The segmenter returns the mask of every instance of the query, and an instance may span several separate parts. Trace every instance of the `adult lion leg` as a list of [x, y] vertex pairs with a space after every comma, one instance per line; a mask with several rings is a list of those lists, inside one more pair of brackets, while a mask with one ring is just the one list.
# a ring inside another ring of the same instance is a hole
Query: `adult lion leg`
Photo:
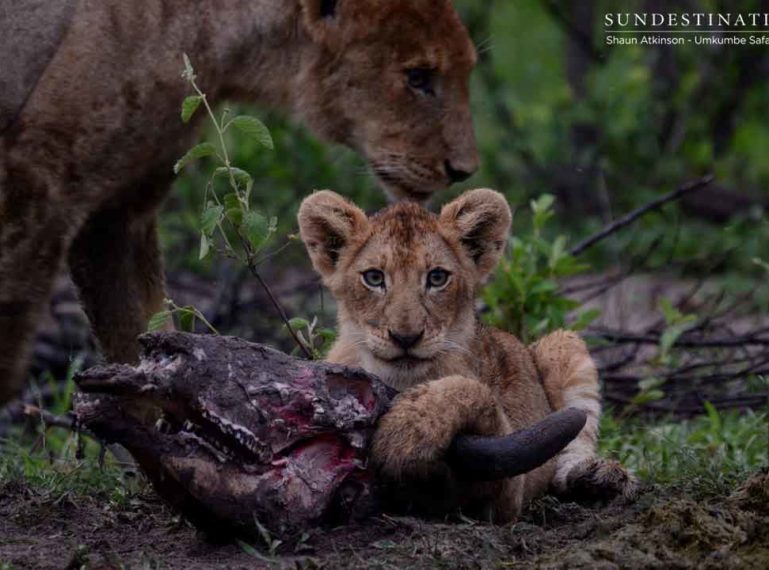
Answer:
[[50, 295], [54, 281], [62, 265], [63, 258], [78, 222], [75, 216], [69, 216], [62, 205], [51, 204], [46, 189], [25, 182], [22, 186], [20, 179], [0, 179], [0, 405], [16, 396], [23, 386], [32, 341], [40, 312]]
[[531, 349], [552, 407], [556, 410], [572, 407], [585, 411], [588, 417], [586, 425], [574, 441], [569, 444], [557, 458], [553, 484], [557, 492], [596, 498], [612, 498], [618, 495], [625, 499], [632, 499], [637, 492], [638, 484], [637, 479], [616, 461], [606, 460], [598, 456], [597, 447], [601, 409], [601, 397], [596, 366], [583, 341], [575, 332], [558, 330], [543, 338], [533, 345]]
[[454, 480], [442, 460], [457, 433], [493, 436], [504, 435], [512, 431], [508, 420], [489, 387], [473, 379], [461, 376], [449, 376], [410, 388], [397, 397], [390, 411], [380, 419], [373, 441], [372, 456], [380, 471], [387, 478], [396, 481], [450, 479], [449, 484], [454, 487], [455, 506], [468, 508], [486, 518], [500, 522], [511, 520], [519, 514], [522, 505], [525, 475], [490, 483], [469, 483]]
[[137, 336], [144, 331], [151, 316], [162, 309], [165, 296], [163, 270], [157, 235], [156, 216], [153, 212], [137, 218], [126, 216], [123, 212], [105, 211], [94, 216], [85, 226], [72, 245], [69, 260], [71, 271], [85, 308], [105, 357], [111, 362], [136, 363], [138, 356]]

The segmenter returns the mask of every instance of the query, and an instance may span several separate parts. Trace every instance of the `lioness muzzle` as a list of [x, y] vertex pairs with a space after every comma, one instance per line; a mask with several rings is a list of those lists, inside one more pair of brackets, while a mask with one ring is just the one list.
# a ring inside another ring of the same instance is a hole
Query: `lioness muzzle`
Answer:
[[545, 463], [557, 454], [576, 437], [585, 425], [587, 418], [586, 412], [573, 408], [567, 408], [551, 414], [532, 426], [502, 437], [490, 437], [467, 435], [458, 435], [454, 440], [446, 459], [455, 472], [469, 480], [488, 481], [506, 478], [528, 472]]

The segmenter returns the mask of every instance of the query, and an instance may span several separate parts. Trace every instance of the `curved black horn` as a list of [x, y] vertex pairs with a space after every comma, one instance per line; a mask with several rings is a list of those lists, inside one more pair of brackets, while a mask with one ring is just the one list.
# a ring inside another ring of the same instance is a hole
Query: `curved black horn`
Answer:
[[551, 414], [532, 426], [502, 437], [490, 437], [467, 435], [456, 436], [448, 452], [447, 461], [457, 474], [469, 480], [488, 481], [510, 477], [527, 472], [545, 463], [559, 452], [579, 434], [586, 422], [587, 416], [584, 411], [573, 408], [567, 408]]

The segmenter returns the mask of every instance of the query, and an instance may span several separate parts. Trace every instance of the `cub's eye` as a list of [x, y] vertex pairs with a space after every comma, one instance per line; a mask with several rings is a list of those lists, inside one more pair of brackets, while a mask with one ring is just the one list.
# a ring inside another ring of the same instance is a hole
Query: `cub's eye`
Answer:
[[448, 282], [449, 278], [451, 274], [446, 270], [438, 268], [430, 271], [427, 276], [427, 288], [441, 288], [445, 286]]
[[408, 83], [411, 88], [425, 93], [431, 95], [435, 95], [434, 86], [434, 71], [428, 68], [412, 68], [405, 71]]
[[371, 269], [363, 272], [362, 277], [364, 284], [372, 288], [384, 288], [385, 282], [385, 277], [384, 273], [380, 270], [375, 269]]

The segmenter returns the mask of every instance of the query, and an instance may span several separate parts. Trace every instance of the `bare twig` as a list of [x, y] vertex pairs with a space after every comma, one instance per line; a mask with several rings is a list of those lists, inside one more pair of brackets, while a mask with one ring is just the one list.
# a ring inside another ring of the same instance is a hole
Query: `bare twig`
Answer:
[[93, 439], [100, 444], [103, 444], [102, 440], [90, 430], [79, 423], [73, 414], [69, 414], [65, 416], [56, 415], [46, 410], [33, 405], [25, 405], [23, 412], [25, 416], [40, 420], [47, 427], [59, 427], [74, 432], [84, 434]]
[[713, 175], [709, 175], [697, 180], [686, 183], [677, 189], [640, 207], [608, 225], [598, 232], [582, 241], [572, 248], [570, 252], [573, 256], [578, 256], [591, 247], [608, 237], [631, 224], [646, 214], [660, 208], [666, 204], [676, 200], [687, 194], [705, 187], [709, 185], [714, 179]]
[[291, 325], [288, 317], [282, 306], [273, 293], [271, 289], [261, 276], [253, 260], [249, 258], [248, 267], [251, 273], [257, 280], [268, 296], [268, 297], [284, 323], [293, 339], [306, 357], [310, 360], [314, 359], [312, 352], [299, 338], [296, 332]]
[[[685, 334], [677, 339], [674, 346], [689, 348], [725, 348], [749, 346], [764, 346], [769, 347], [769, 339], [754, 332], [746, 334], [720, 338], [705, 337], [697, 338]], [[640, 334], [609, 330], [594, 330], [585, 335], [589, 337], [598, 338], [618, 344], [646, 344], [659, 345], [661, 337], [661, 333], [649, 332]]]

